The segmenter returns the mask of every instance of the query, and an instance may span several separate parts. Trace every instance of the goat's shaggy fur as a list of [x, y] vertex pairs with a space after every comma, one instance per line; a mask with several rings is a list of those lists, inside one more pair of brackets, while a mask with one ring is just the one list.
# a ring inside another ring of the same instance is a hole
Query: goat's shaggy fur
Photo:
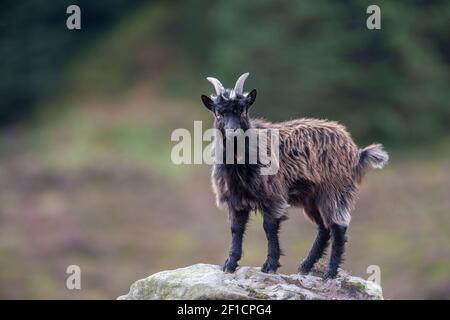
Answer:
[[260, 166], [244, 165], [217, 165], [213, 166], [212, 182], [218, 205], [222, 207], [226, 204], [235, 210], [264, 210], [270, 205], [272, 214], [278, 218], [283, 218], [289, 205], [303, 207], [306, 215], [313, 222], [323, 222], [327, 228], [334, 223], [345, 226], [349, 225], [351, 219], [350, 214], [357, 196], [358, 184], [364, 172], [370, 168], [380, 168], [387, 162], [387, 155], [380, 144], [369, 146], [361, 150], [357, 148], [350, 135], [343, 126], [335, 122], [313, 119], [300, 119], [281, 123], [273, 123], [256, 120], [251, 120], [251, 128], [266, 129], [278, 129], [280, 136], [279, 171], [275, 176], [267, 175], [260, 175]]
[[228, 206], [230, 217], [233, 239], [230, 255], [224, 266], [225, 271], [234, 271], [241, 254], [242, 239], [249, 211], [261, 211], [264, 217], [264, 226], [269, 244], [269, 251], [267, 260], [263, 267], [263, 271], [277, 271], [281, 252], [278, 241], [278, 232], [281, 221], [287, 217], [287, 207], [292, 206], [302, 207], [306, 216], [318, 226], [318, 234], [310, 253], [298, 269], [303, 272], [308, 272], [323, 253], [331, 236], [333, 245], [327, 277], [335, 277], [344, 249], [345, 233], [351, 219], [351, 212], [354, 206], [362, 176], [369, 168], [381, 168], [388, 162], [388, 156], [381, 144], [374, 144], [359, 150], [352, 138], [343, 126], [336, 122], [306, 118], [279, 123], [273, 123], [248, 118], [248, 109], [256, 97], [256, 89], [249, 94], [234, 93], [230, 98], [230, 90], [225, 90], [211, 99], [202, 95], [203, 103], [216, 115], [215, 128], [223, 131], [229, 122], [235, 121], [235, 127], [242, 129], [277, 129], [279, 133], [279, 171], [274, 175], [260, 175], [261, 164], [213, 164], [212, 183], [218, 206]]

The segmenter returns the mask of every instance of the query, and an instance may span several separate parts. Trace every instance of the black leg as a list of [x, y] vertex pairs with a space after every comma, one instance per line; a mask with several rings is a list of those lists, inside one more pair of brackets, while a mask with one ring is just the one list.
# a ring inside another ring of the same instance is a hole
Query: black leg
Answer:
[[328, 245], [328, 242], [330, 238], [330, 231], [323, 226], [319, 224], [316, 237], [314, 242], [306, 259], [300, 264], [299, 268], [299, 272], [304, 273], [308, 273], [312, 268], [317, 261], [321, 258], [325, 251]]
[[335, 224], [334, 223], [331, 227], [332, 247], [330, 259], [327, 273], [325, 274], [325, 278], [335, 278], [338, 272], [338, 269], [341, 263], [345, 247], [346, 237], [345, 232], [346, 234], [347, 227]]
[[261, 269], [262, 272], [276, 272], [280, 266], [279, 260], [281, 253], [278, 234], [280, 226], [281, 220], [273, 217], [269, 214], [264, 214], [263, 218], [264, 218], [263, 226], [266, 236], [268, 243], [268, 253], [267, 258]]
[[223, 271], [228, 272], [234, 272], [238, 265], [237, 263], [240, 259], [242, 255], [242, 244], [247, 222], [249, 217], [249, 211], [237, 211], [239, 212], [230, 211], [230, 220], [232, 237], [232, 241], [228, 259], [225, 262], [223, 266]]

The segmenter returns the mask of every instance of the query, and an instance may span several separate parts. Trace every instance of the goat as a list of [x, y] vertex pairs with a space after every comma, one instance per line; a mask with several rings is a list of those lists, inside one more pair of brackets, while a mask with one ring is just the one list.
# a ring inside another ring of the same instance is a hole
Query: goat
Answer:
[[[276, 129], [279, 133], [279, 171], [272, 176], [260, 175], [261, 165], [246, 163], [242, 164], [213, 163], [212, 184], [218, 207], [228, 207], [232, 238], [230, 253], [223, 266], [224, 272], [235, 272], [242, 254], [242, 242], [250, 211], [261, 211], [263, 218], [263, 227], [268, 243], [268, 251], [267, 258], [261, 269], [264, 272], [275, 272], [281, 266], [279, 262], [281, 251], [278, 236], [281, 222], [287, 218], [287, 210], [289, 206], [302, 207], [306, 217], [317, 225], [317, 235], [308, 255], [300, 264], [298, 269], [300, 273], [308, 273], [322, 256], [332, 238], [332, 247], [328, 266], [324, 278], [335, 278], [342, 260], [346, 239], [346, 232], [351, 219], [350, 213], [353, 209], [362, 177], [367, 170], [373, 168], [381, 168], [388, 162], [388, 155], [380, 144], [374, 144], [359, 150], [351, 136], [341, 124], [331, 121], [305, 118], [278, 123], [273, 123], [249, 117], [249, 108], [255, 101], [257, 93], [256, 88], [247, 93], [243, 92], [244, 82], [250, 73], [245, 73], [237, 80], [234, 89], [225, 89], [218, 79], [210, 77], [206, 79], [213, 84], [216, 94], [210, 96], [202, 95], [201, 99], [206, 108], [214, 114], [214, 127], [219, 132], [224, 133], [223, 140], [227, 139], [227, 130]], [[229, 151], [223, 149], [222, 157]]]

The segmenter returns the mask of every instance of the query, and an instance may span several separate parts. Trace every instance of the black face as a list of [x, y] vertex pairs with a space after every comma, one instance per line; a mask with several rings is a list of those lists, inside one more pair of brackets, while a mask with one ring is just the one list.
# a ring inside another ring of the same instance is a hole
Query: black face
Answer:
[[229, 95], [230, 91], [227, 91], [213, 100], [205, 95], [202, 95], [202, 101], [207, 108], [215, 115], [215, 127], [224, 133], [228, 130], [234, 130], [241, 129], [245, 131], [250, 127], [248, 112], [249, 108], [254, 102], [256, 98], [256, 89], [254, 89], [245, 96], [241, 95], [231, 98]]

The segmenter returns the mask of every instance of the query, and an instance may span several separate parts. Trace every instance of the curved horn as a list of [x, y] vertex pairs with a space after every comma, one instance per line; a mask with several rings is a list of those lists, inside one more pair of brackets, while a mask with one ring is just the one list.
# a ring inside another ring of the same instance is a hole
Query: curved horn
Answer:
[[215, 89], [216, 93], [217, 96], [221, 95], [225, 90], [223, 86], [219, 80], [215, 78], [211, 77], [207, 77], [206, 79], [211, 83], [212, 83]]
[[235, 86], [234, 91], [239, 94], [243, 94], [243, 89], [245, 81], [249, 75], [249, 72], [248, 72], [241, 75], [236, 82]]

